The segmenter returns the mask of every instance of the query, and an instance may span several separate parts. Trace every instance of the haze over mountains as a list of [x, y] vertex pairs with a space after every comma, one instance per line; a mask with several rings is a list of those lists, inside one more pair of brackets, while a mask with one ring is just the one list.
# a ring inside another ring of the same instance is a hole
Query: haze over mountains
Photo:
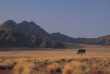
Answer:
[[24, 21], [20, 23], [17, 23], [12, 20], [9, 20], [5, 22], [1, 25], [0, 26], [0, 47], [36, 47], [51, 48], [65, 48], [65, 45], [62, 43], [60, 42], [69, 42], [74, 43], [89, 44], [107, 45], [110, 45], [110, 35], [97, 38], [89, 38], [91, 39], [87, 38], [89, 39], [85, 38], [73, 38], [66, 35], [62, 34], [58, 32], [59, 33], [54, 33], [50, 34], [43, 29], [39, 26], [33, 22], [32, 21], [30, 22]]

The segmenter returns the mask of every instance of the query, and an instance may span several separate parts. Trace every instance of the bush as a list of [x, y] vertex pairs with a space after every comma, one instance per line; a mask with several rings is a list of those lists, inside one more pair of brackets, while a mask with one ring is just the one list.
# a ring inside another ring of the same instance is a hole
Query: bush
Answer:
[[33, 63], [25, 63], [23, 64], [17, 64], [14, 68], [14, 74], [35, 74], [35, 64]]
[[47, 66], [47, 70], [49, 74], [51, 74], [59, 72], [61, 73], [62, 71], [61, 67], [59, 63], [52, 63], [52, 64]]

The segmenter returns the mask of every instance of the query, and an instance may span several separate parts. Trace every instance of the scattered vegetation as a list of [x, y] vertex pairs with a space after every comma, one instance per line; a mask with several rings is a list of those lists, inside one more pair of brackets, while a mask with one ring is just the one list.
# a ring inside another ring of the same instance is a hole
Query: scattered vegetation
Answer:
[[78, 57], [47, 57], [43, 58], [26, 58], [10, 59], [0, 59], [0, 70], [4, 70], [8, 69], [13, 71], [14, 73], [15, 74], [99, 74], [97, 73], [106, 74], [110, 74], [110, 57], [82, 57], [84, 58]]

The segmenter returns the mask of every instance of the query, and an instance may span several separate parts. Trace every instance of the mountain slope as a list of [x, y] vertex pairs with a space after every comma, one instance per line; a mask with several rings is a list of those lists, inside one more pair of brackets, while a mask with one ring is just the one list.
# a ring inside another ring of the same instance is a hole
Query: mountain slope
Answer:
[[67, 42], [72, 42], [70, 43], [74, 42], [74, 38], [68, 36], [60, 33], [58, 32], [56, 33], [54, 33], [50, 34], [51, 38], [56, 41]]

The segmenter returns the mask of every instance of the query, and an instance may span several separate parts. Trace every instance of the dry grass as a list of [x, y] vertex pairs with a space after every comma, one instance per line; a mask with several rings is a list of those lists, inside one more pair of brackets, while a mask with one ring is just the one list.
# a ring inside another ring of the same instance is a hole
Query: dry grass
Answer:
[[80, 61], [73, 61], [69, 63], [64, 66], [63, 74], [87, 74], [91, 72], [91, 69], [88, 64], [79, 62]]
[[49, 65], [48, 64], [47, 69], [48, 73], [51, 74], [59, 72], [61, 73], [62, 72], [61, 65], [58, 63], [53, 63]]
[[9, 69], [11, 70], [16, 64], [16, 61], [15, 61], [11, 59], [6, 59], [5, 61], [2, 59], [1, 58], [0, 65], [0, 70]]
[[[4, 63], [6, 67], [11, 66], [13, 66], [11, 70], [15, 71], [14, 72], [14, 74], [56, 74], [54, 73], [58, 74], [56, 73], [65, 74], [89, 74], [93, 72], [94, 73], [110, 74], [110, 57], [82, 57], [84, 58], [78, 57], [46, 57], [42, 58], [27, 58], [11, 59], [0, 59], [1, 63], [0, 61], [0, 66], [4, 66]], [[14, 64], [15, 63], [17, 64]]]
[[22, 64], [17, 64], [14, 68], [14, 74], [34, 74], [35, 72], [35, 64], [33, 63], [27, 63], [29, 62]]

